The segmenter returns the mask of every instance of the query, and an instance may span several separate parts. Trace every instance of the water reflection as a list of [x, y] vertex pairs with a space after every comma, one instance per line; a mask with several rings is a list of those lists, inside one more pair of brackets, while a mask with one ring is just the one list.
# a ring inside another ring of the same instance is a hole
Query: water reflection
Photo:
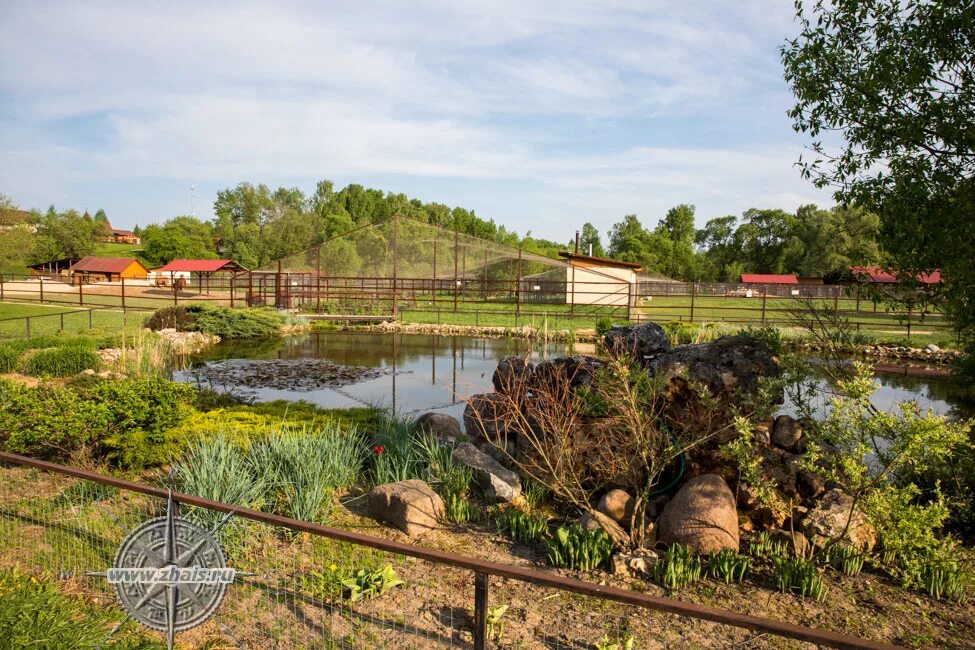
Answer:
[[[592, 345], [553, 343], [543, 344], [517, 339], [482, 338], [463, 336], [443, 336], [336, 332], [310, 334], [257, 343], [221, 344], [200, 357], [197, 364], [226, 359], [289, 359], [318, 358], [341, 364], [383, 368], [391, 371], [389, 375], [337, 388], [327, 388], [305, 391], [262, 388], [249, 392], [260, 400], [285, 399], [303, 399], [327, 408], [369, 405], [389, 407], [402, 414], [413, 414], [428, 410], [439, 410], [460, 417], [464, 407], [463, 401], [470, 395], [491, 390], [491, 377], [499, 358], [512, 354], [527, 356], [535, 361], [565, 354], [593, 352]], [[914, 399], [940, 413], [950, 413], [960, 401], [951, 381], [883, 374], [877, 377], [879, 387], [875, 402], [885, 410], [899, 400]], [[194, 381], [191, 370], [177, 374], [181, 380]], [[787, 404], [780, 410], [790, 412], [791, 406]], [[219, 389], [235, 388], [217, 385]]]

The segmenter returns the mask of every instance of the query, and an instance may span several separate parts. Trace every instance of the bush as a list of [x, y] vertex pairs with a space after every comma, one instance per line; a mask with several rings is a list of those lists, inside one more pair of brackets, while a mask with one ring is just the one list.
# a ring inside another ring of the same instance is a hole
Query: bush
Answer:
[[268, 338], [278, 336], [285, 321], [285, 316], [275, 310], [265, 309], [242, 309], [213, 308], [204, 310], [198, 314], [192, 329], [207, 334], [217, 336], [224, 340], [241, 339]]
[[105, 404], [80, 397], [75, 391], [57, 386], [41, 385], [35, 388], [3, 380], [0, 384], [0, 440], [7, 451], [44, 458], [67, 458], [77, 453], [105, 435], [110, 419], [109, 411]]
[[180, 331], [190, 331], [194, 329], [198, 315], [203, 312], [202, 305], [191, 305], [187, 306], [173, 306], [160, 309], [154, 312], [144, 323], [144, 327], [155, 331], [170, 328]]
[[748, 336], [763, 342], [773, 354], [780, 354], [782, 347], [781, 333], [779, 329], [773, 326], [766, 326], [758, 327], [748, 326], [738, 331], [738, 335]]
[[18, 367], [18, 363], [24, 351], [23, 347], [13, 343], [5, 342], [0, 345], [0, 374], [5, 373], [11, 373], [16, 371]]
[[77, 374], [85, 370], [96, 370], [100, 364], [100, 359], [96, 352], [81, 346], [67, 346], [65, 347], [39, 350], [27, 356], [21, 365], [21, 370], [25, 375], [44, 377], [63, 377]]
[[591, 570], [606, 566], [613, 551], [613, 544], [610, 538], [602, 529], [591, 531], [577, 525], [571, 525], [567, 527], [559, 527], [554, 534], [546, 539], [549, 560], [554, 566], [582, 570]]

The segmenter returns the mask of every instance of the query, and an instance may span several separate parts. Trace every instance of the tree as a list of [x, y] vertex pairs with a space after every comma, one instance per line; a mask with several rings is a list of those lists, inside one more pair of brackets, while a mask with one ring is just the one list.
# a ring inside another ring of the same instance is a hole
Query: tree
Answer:
[[795, 237], [796, 217], [780, 209], [771, 209], [765, 210], [752, 208], [743, 213], [743, 222], [735, 232], [735, 244], [742, 252], [741, 259], [749, 270], [758, 273], [785, 273], [791, 256], [799, 254], [802, 245]]
[[713, 281], [737, 281], [737, 277], [728, 277], [729, 266], [739, 259], [739, 251], [735, 242], [735, 232], [738, 219], [733, 215], [711, 219], [705, 224], [705, 228], [696, 232], [695, 237], [695, 243], [702, 252], [701, 269], [702, 279]]
[[667, 261], [661, 271], [672, 277], [685, 280], [697, 280], [697, 261], [694, 248], [695, 230], [695, 206], [686, 204], [681, 204], [669, 210], [658, 226], [658, 230], [661, 235], [665, 234], [670, 249]]
[[213, 236], [213, 229], [210, 223], [201, 221], [193, 216], [178, 216], [167, 221], [162, 225], [149, 225], [142, 232], [143, 251], [141, 256], [151, 265], [163, 265], [175, 259], [213, 259], [217, 257]]
[[589, 221], [583, 225], [580, 237], [580, 242], [581, 252], [598, 257], [605, 257], [606, 254], [601, 242], [598, 230]]
[[905, 275], [941, 267], [948, 315], [961, 332], [975, 332], [975, 267], [970, 263], [975, 253], [975, 114], [975, 7], [970, 0], [851, 0], [796, 2], [801, 33], [783, 46], [781, 53], [787, 80], [797, 100], [790, 112], [796, 130], [812, 138], [813, 160], [799, 160], [802, 173], [819, 187], [833, 187], [838, 201], [864, 207], [880, 216], [880, 240], [894, 266]]
[[100, 232], [99, 227], [90, 217], [86, 218], [73, 209], [63, 213], [57, 213], [52, 206], [46, 214], [41, 218], [37, 228], [34, 250], [30, 257], [31, 262], [37, 263], [64, 258], [80, 258], [94, 253], [96, 237]]

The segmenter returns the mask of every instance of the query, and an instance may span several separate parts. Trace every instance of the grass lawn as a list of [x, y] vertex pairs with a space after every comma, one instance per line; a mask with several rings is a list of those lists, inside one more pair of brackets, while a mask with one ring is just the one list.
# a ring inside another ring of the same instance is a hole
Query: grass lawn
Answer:
[[118, 243], [100, 242], [96, 244], [95, 255], [114, 257], [137, 257], [142, 251], [144, 247], [140, 244], [130, 244]]
[[91, 312], [89, 321], [89, 309], [76, 309], [62, 305], [23, 304], [4, 302], [0, 305], [0, 338], [23, 338], [28, 336], [25, 317], [30, 317], [30, 336], [53, 335], [62, 331], [69, 335], [74, 334], [95, 333], [116, 334], [121, 332], [124, 326], [126, 333], [136, 333], [149, 312], [131, 311], [124, 315], [120, 310], [97, 309]]

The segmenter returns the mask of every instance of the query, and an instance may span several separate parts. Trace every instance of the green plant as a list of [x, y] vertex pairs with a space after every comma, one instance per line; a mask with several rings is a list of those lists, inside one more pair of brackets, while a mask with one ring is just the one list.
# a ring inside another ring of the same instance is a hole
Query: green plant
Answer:
[[488, 638], [494, 639], [496, 641], [500, 642], [502, 638], [504, 629], [503, 617], [509, 609], [509, 604], [502, 604], [497, 606], [488, 608], [486, 617], [487, 631]]
[[[259, 508], [267, 490], [266, 477], [261, 474], [255, 475], [242, 449], [222, 436], [197, 442], [189, 448], [181, 460], [172, 466], [181, 491], [200, 497], [246, 507]], [[222, 513], [204, 508], [191, 510], [190, 517], [207, 528], [212, 528], [222, 517]]]
[[195, 323], [191, 326], [193, 330], [217, 336], [224, 340], [268, 338], [280, 335], [282, 326], [286, 324], [284, 314], [271, 309], [245, 309], [209, 308], [203, 310], [197, 315]]
[[596, 650], [633, 650], [634, 646], [634, 639], [632, 634], [627, 633], [621, 638], [617, 638], [611, 639], [608, 635], [604, 635], [601, 639], [594, 644]]
[[938, 600], [951, 600], [960, 602], [965, 600], [970, 577], [956, 558], [951, 559], [934, 556], [929, 558], [921, 567], [919, 574], [920, 582], [926, 592], [932, 597]]
[[53, 499], [53, 504], [57, 507], [83, 508], [93, 503], [106, 500], [118, 494], [119, 488], [92, 481], [84, 480], [78, 480], [67, 487]]
[[509, 507], [495, 510], [495, 522], [499, 533], [503, 534], [516, 541], [524, 543], [535, 543], [543, 540], [548, 534], [548, 518], [528, 514], [514, 507]]
[[764, 326], [758, 327], [752, 326], [748, 326], [739, 330], [736, 334], [750, 337], [758, 340], [764, 343], [773, 354], [780, 354], [782, 347], [781, 331], [776, 327], [772, 326]]
[[783, 593], [793, 591], [797, 592], [803, 597], [810, 597], [821, 602], [828, 591], [818, 567], [810, 560], [800, 557], [780, 557], [775, 560], [774, 567], [777, 584]]
[[827, 549], [826, 554], [826, 559], [827, 563], [849, 576], [857, 576], [862, 570], [866, 557], [866, 553], [862, 550], [855, 547], [849, 544], [837, 544]]
[[5, 342], [0, 344], [0, 374], [16, 372], [20, 359], [24, 352], [25, 348], [15, 342]]
[[372, 443], [370, 458], [372, 484], [376, 485], [413, 479], [427, 479], [428, 475], [422, 452], [414, 440], [410, 424], [406, 421], [386, 417]]
[[750, 558], [739, 554], [734, 550], [727, 547], [719, 551], [710, 553], [707, 561], [709, 573], [712, 577], [722, 580], [726, 583], [741, 582], [750, 568]]
[[93, 370], [98, 368], [100, 364], [100, 358], [95, 351], [81, 347], [61, 347], [38, 350], [27, 355], [21, 363], [21, 370], [25, 375], [44, 377], [64, 377], [77, 374], [85, 370]]
[[454, 492], [446, 493], [444, 501], [445, 505], [445, 517], [448, 522], [456, 524], [463, 524], [480, 521], [482, 514], [482, 509], [462, 494]]
[[654, 567], [654, 577], [661, 585], [670, 590], [674, 590], [692, 583], [700, 579], [702, 574], [702, 567], [700, 559], [686, 546], [675, 543], [670, 546]]
[[190, 331], [196, 323], [198, 315], [203, 311], [196, 305], [188, 306], [176, 306], [166, 307], [155, 311], [144, 323], [144, 327], [155, 331], [170, 328], [180, 331]]
[[548, 550], [548, 556], [551, 563], [555, 566], [587, 571], [606, 566], [613, 551], [613, 543], [607, 534], [602, 530], [591, 531], [577, 525], [561, 526], [550, 536], [545, 539]]
[[543, 484], [529, 478], [523, 482], [523, 488], [522, 493], [525, 499], [525, 505], [529, 512], [533, 512], [539, 509], [544, 502], [550, 497], [550, 492]]
[[397, 576], [391, 565], [387, 565], [381, 569], [373, 571], [359, 569], [349, 578], [341, 581], [347, 592], [347, 596], [351, 602], [381, 596], [394, 587], [404, 585], [404, 581]]
[[790, 555], [792, 550], [786, 542], [779, 540], [774, 540], [768, 531], [760, 531], [749, 541], [749, 554], [756, 558], [774, 560], [786, 557]]

